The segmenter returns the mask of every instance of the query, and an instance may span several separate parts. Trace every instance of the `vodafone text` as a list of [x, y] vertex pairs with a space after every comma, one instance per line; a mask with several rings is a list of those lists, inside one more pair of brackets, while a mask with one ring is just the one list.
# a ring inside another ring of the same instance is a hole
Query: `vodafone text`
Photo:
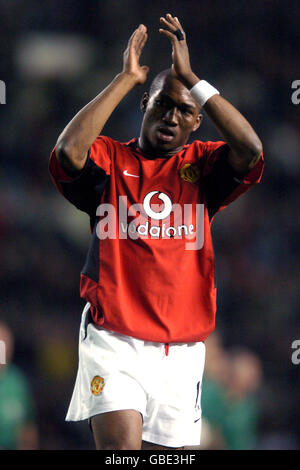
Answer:
[[[169, 196], [163, 192], [155, 191], [150, 191], [144, 198], [142, 204], [138, 203], [129, 205], [127, 196], [119, 196], [118, 209], [111, 204], [105, 203], [98, 206], [96, 214], [100, 219], [96, 227], [97, 236], [102, 240], [107, 238], [114, 239], [127, 239], [128, 237], [134, 240], [139, 238], [144, 239], [186, 239], [185, 249], [190, 250], [199, 250], [203, 247], [204, 241], [204, 204], [184, 204], [183, 207], [178, 203], [173, 204]], [[152, 202], [159, 199], [162, 203]]]

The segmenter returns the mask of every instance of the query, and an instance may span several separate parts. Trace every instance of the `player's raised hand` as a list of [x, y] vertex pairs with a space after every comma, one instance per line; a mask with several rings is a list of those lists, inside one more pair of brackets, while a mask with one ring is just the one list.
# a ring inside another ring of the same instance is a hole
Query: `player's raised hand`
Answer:
[[194, 75], [191, 68], [189, 54], [188, 46], [186, 40], [186, 36], [184, 31], [177, 17], [174, 17], [169, 13], [164, 16], [160, 18], [160, 23], [165, 28], [160, 28], [159, 32], [169, 38], [172, 46], [172, 70], [174, 75], [179, 79], [186, 85], [190, 84], [190, 80]]
[[135, 80], [137, 84], [141, 84], [145, 83], [149, 70], [149, 66], [140, 66], [140, 57], [143, 49], [147, 40], [147, 28], [142, 23], [133, 33], [130, 38], [126, 49], [123, 55], [123, 71], [131, 75]]

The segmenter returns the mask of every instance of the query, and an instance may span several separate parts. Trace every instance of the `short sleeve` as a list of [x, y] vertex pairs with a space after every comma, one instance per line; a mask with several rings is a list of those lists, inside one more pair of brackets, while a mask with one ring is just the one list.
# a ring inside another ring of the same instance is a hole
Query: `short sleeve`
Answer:
[[110, 170], [111, 164], [109, 148], [105, 137], [98, 137], [89, 150], [87, 159], [84, 167], [79, 174], [74, 177], [68, 175], [60, 165], [56, 155], [55, 148], [51, 152], [49, 164], [49, 171], [55, 186], [63, 196], [77, 208], [85, 212], [92, 217], [94, 217], [102, 195], [110, 176]]
[[237, 175], [228, 162], [227, 158], [230, 148], [227, 143], [221, 141], [216, 142], [206, 142], [204, 148], [203, 173], [203, 180], [205, 195], [210, 217], [211, 218], [218, 212], [222, 210], [228, 205], [261, 181], [264, 165], [263, 153], [259, 160], [249, 173], [242, 178]]

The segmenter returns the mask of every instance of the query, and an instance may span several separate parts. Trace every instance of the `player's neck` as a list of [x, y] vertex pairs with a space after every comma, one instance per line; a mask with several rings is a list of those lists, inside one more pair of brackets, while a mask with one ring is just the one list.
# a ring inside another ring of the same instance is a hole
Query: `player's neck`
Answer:
[[184, 145], [177, 148], [171, 149], [166, 151], [163, 149], [153, 147], [148, 141], [147, 139], [143, 138], [143, 136], [141, 136], [137, 139], [136, 143], [137, 147], [142, 151], [145, 156], [151, 158], [151, 159], [156, 158], [168, 158], [174, 155], [183, 149]]

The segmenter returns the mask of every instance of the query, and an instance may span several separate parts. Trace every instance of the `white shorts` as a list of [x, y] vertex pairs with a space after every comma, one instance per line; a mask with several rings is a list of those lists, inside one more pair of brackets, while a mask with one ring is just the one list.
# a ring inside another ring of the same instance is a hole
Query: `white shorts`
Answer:
[[171, 447], [200, 445], [201, 423], [201, 387], [205, 357], [205, 346], [203, 342], [193, 343], [171, 343], [167, 352], [165, 344], [146, 341], [119, 334], [97, 326], [89, 321], [89, 303], [83, 309], [79, 339], [79, 364], [75, 386], [66, 418], [67, 421], [77, 421], [87, 419], [98, 414], [116, 410], [133, 409], [141, 413], [143, 420], [142, 440], [156, 444]]

